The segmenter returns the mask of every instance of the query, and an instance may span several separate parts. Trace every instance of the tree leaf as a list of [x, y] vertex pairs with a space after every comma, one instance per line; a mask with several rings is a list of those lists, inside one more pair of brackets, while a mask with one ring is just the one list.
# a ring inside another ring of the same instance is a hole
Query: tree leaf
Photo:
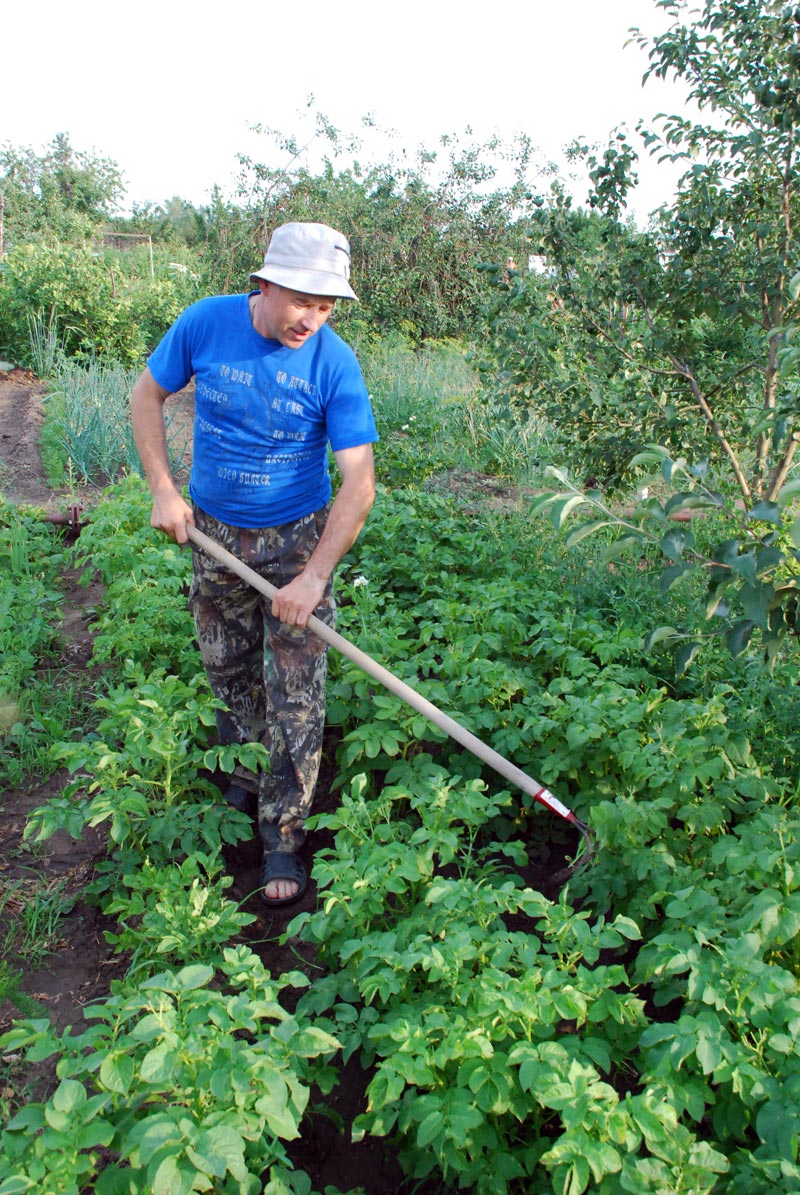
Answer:
[[602, 528], [611, 525], [608, 520], [598, 520], [581, 524], [571, 529], [565, 537], [564, 543], [567, 548], [571, 548], [580, 542], [585, 538]]
[[756, 562], [755, 552], [753, 550], [741, 554], [731, 560], [731, 568], [748, 583], [754, 585], [757, 583]]
[[679, 677], [685, 675], [698, 653], [703, 644], [699, 641], [694, 640], [686, 643], [677, 650], [675, 659], [676, 667], [676, 675]]
[[726, 645], [731, 655], [735, 657], [739, 655], [744, 651], [748, 644], [756, 625], [752, 620], [741, 620], [734, 625], [726, 634]]
[[796, 548], [800, 548], [800, 515], [793, 521], [789, 531], [790, 538], [794, 547]]
[[659, 546], [663, 555], [676, 562], [680, 560], [686, 545], [693, 546], [695, 540], [692, 534], [680, 528], [672, 527], [662, 538]]
[[679, 581], [696, 571], [696, 566], [687, 562], [683, 562], [666, 568], [663, 571], [661, 579], [661, 593], [665, 594], [671, 591]]
[[630, 467], [634, 468], [642, 466], [659, 466], [664, 459], [669, 459], [668, 453], [666, 449], [658, 445], [652, 445], [645, 450], [635, 455], [630, 462]]
[[800, 497], [800, 478], [793, 478], [785, 483], [781, 488], [777, 496], [777, 503], [782, 511], [793, 498]]
[[774, 595], [774, 588], [771, 584], [743, 585], [740, 591], [740, 597], [745, 614], [760, 627], [766, 629], [769, 624], [769, 614]]
[[763, 501], [758, 503], [747, 512], [747, 517], [754, 520], [769, 522], [780, 526], [780, 507], [777, 502], [769, 501]]
[[553, 504], [550, 516], [554, 527], [559, 531], [566, 520], [573, 511], [588, 501], [583, 494], [574, 494], [564, 498], [562, 498]]
[[575, 489], [571, 485], [567, 476], [563, 471], [552, 465], [547, 465], [543, 474], [547, 477], [552, 477], [558, 481], [561, 484], [571, 489]]
[[652, 648], [660, 643], [669, 642], [673, 642], [678, 640], [683, 637], [675, 628], [667, 626], [662, 626], [654, 630], [647, 635], [644, 641], [643, 648], [644, 652], [649, 652]]
[[562, 496], [560, 493], [554, 492], [542, 494], [536, 496], [530, 506], [530, 514], [535, 517], [542, 515], [548, 508]]
[[602, 559], [606, 562], [616, 559], [632, 549], [641, 547], [643, 540], [643, 535], [635, 533], [630, 533], [621, 536], [606, 548], [602, 555]]

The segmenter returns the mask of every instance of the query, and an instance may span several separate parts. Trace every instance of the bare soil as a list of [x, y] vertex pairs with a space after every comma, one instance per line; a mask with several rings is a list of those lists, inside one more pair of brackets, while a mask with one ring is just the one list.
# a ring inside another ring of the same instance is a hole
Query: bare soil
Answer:
[[[85, 888], [107, 847], [101, 831], [87, 831], [79, 842], [60, 832], [42, 844], [25, 843], [22, 836], [30, 812], [61, 792], [68, 778], [60, 771], [45, 780], [32, 776], [21, 790], [0, 792], [0, 886], [13, 896], [0, 911], [0, 942], [6, 941], [7, 920], [23, 914], [27, 893], [41, 890], [42, 882], [73, 901], [71, 911], [61, 924], [58, 939], [42, 962], [24, 973], [22, 988], [33, 1015], [47, 1015], [59, 1030], [84, 1027], [83, 1008], [108, 994], [112, 980], [124, 976], [127, 963], [113, 952], [103, 935], [113, 924], [83, 898]], [[296, 1165], [309, 1173], [318, 1192], [330, 1185], [345, 1191], [360, 1188], [367, 1195], [408, 1190], [390, 1144], [374, 1140], [352, 1145], [348, 1128], [365, 1104], [364, 1092], [368, 1079], [356, 1061], [350, 1061], [335, 1092], [324, 1101], [334, 1115], [310, 1116], [306, 1131], [292, 1151]], [[69, 526], [89, 516], [99, 497], [98, 490], [56, 491], [48, 485], [38, 447], [44, 407], [44, 391], [34, 375], [20, 369], [0, 373], [0, 494], [13, 505], [39, 508], [44, 518], [64, 521], [65, 536], [80, 531]], [[255, 840], [229, 852], [227, 863], [235, 882], [230, 892], [258, 917], [248, 934], [272, 975], [306, 966], [311, 974], [319, 974], [307, 947], [297, 941], [281, 945], [278, 939], [293, 916], [316, 905], [316, 893], [311, 882], [302, 901], [281, 912], [267, 911], [255, 894], [260, 860], [260, 848]], [[91, 686], [92, 635], [87, 613], [103, 600], [100, 582], [82, 588], [75, 572], [63, 576], [63, 657], [50, 663], [54, 669], [70, 671], [80, 683]], [[328, 762], [321, 778], [317, 807], [336, 804], [328, 790], [333, 766]], [[50, 1077], [44, 1067], [37, 1076], [25, 1072], [12, 1076], [13, 1083], [45, 1087]], [[0, 1032], [4, 1032], [21, 1012], [8, 1001], [0, 1004]], [[192, 397], [188, 391], [174, 407], [176, 419], [191, 423]], [[414, 1184], [413, 1190], [421, 1195], [438, 1188]], [[332, 760], [334, 743], [325, 755]]]

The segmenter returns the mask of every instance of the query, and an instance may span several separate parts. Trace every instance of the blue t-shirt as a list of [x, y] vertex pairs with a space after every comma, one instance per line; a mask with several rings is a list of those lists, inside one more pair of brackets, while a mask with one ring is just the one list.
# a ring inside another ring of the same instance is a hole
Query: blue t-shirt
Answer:
[[247, 295], [208, 297], [190, 306], [170, 328], [147, 362], [156, 383], [173, 394], [195, 377], [195, 417], [190, 496], [204, 511], [227, 525], [252, 529], [279, 526], [306, 516], [328, 503], [331, 493], [327, 444], [337, 451], [376, 441], [378, 437], [367, 391], [355, 354], [327, 324], [296, 350], [256, 333], [251, 322]]

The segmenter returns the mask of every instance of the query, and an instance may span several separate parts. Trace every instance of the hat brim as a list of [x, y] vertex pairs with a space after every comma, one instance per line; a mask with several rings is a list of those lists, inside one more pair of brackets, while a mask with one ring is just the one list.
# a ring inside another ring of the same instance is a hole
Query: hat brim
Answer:
[[297, 268], [270, 265], [250, 274], [251, 280], [262, 279], [304, 294], [357, 300], [357, 296], [347, 281], [340, 276], [323, 271], [314, 271]]

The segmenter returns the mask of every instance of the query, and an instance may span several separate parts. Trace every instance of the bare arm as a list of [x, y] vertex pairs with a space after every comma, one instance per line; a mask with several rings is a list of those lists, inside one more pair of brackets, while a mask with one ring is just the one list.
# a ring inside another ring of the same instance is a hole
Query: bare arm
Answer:
[[191, 509], [177, 488], [170, 469], [163, 408], [169, 393], [159, 385], [146, 367], [134, 386], [131, 396], [131, 416], [134, 439], [153, 499], [151, 525], [165, 532], [181, 544], [187, 543], [186, 524], [195, 522]]
[[273, 601], [271, 612], [283, 622], [304, 627], [308, 619], [322, 600], [326, 585], [336, 566], [355, 541], [363, 526], [374, 500], [375, 490], [373, 452], [371, 443], [340, 451], [334, 454], [341, 477], [341, 485], [333, 502], [326, 527], [308, 563], [302, 573], [286, 586], [279, 590]]

